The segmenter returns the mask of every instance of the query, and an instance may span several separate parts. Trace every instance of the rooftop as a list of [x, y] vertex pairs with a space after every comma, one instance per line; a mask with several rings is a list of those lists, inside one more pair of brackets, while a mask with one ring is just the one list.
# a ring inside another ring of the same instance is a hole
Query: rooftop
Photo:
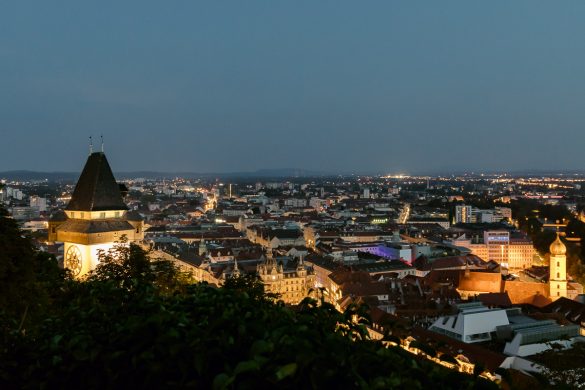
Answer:
[[126, 210], [127, 207], [123, 200], [118, 183], [117, 183], [104, 153], [102, 152], [95, 152], [89, 156], [78, 181], [66, 210], [85, 211]]

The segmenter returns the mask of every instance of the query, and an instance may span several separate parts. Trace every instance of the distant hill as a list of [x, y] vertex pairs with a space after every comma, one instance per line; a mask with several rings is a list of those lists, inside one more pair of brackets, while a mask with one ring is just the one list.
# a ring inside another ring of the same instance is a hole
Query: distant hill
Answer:
[[[253, 171], [214, 173], [178, 172], [135, 171], [131, 172], [115, 172], [115, 176], [119, 179], [138, 178], [156, 179], [157, 178], [173, 178], [177, 177], [188, 178], [270, 178], [320, 177], [333, 176], [337, 174], [331, 173], [301, 169], [289, 168], [281, 169], [265, 169]], [[45, 172], [22, 170], [8, 171], [0, 172], [0, 179], [15, 180], [42, 180], [46, 179], [50, 181], [75, 181], [79, 176], [80, 172]]]
[[72, 172], [41, 172], [37, 171], [17, 170], [12, 171], [8, 171], [0, 172], [0, 179], [17, 180], [41, 180], [48, 179], [49, 181], [66, 180], [76, 180], [79, 176], [81, 172], [76, 173]]

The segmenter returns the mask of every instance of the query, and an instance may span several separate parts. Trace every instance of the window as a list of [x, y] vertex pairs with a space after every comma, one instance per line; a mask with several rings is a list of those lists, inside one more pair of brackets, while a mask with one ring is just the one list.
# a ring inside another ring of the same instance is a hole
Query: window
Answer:
[[100, 214], [100, 218], [103, 219], [107, 218], [106, 217], [106, 213], [105, 212], [101, 212]]
[[560, 262], [557, 262], [557, 267], [560, 267]]
[[115, 212], [115, 216], [117, 219], [120, 215], [120, 212], [118, 211]]
[[560, 273], [557, 272], [557, 279], [561, 278], [560, 277]]
[[71, 218], [75, 218], [75, 212], [72, 212], [71, 214]]

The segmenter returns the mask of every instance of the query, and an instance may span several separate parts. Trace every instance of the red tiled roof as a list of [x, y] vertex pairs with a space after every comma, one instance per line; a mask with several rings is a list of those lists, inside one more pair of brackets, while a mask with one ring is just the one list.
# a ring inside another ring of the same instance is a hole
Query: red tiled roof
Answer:
[[477, 298], [485, 305], [489, 307], [509, 307], [513, 305], [507, 293], [493, 293], [479, 294]]
[[502, 354], [489, 350], [477, 344], [470, 344], [459, 341], [444, 335], [427, 330], [419, 327], [412, 328], [412, 336], [416, 338], [419, 341], [428, 343], [430, 339], [438, 345], [443, 345], [437, 349], [443, 353], [448, 353], [453, 356], [455, 356], [461, 353], [473, 363], [481, 362], [486, 368], [492, 372], [494, 371], [502, 364], [506, 357]]
[[504, 281], [504, 291], [507, 292], [513, 304], [529, 304], [538, 307], [543, 307], [550, 303], [549, 294], [549, 286], [547, 283], [515, 281]]
[[462, 277], [459, 283], [459, 290], [464, 291], [475, 291], [497, 293], [502, 292], [502, 278], [500, 273], [480, 272], [469, 272], [469, 274]]
[[562, 297], [552, 303], [551, 303], [544, 308], [545, 311], [550, 312], [556, 312], [560, 313], [567, 319], [572, 322], [577, 324], [581, 324], [585, 323], [585, 304], [575, 301], [569, 299], [564, 297]]

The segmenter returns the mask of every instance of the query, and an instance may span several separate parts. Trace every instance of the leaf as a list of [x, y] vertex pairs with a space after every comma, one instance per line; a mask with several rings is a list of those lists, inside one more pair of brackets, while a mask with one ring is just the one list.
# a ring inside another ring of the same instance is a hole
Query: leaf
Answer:
[[260, 369], [260, 365], [258, 361], [254, 360], [250, 360], [246, 361], [239, 362], [234, 371], [234, 375], [237, 375], [241, 373], [252, 371], [256, 371]]
[[256, 340], [252, 345], [251, 349], [250, 351], [251, 355], [256, 355], [272, 351], [273, 349], [273, 344], [264, 340]]
[[54, 347], [58, 346], [59, 343], [63, 337], [63, 335], [56, 335], [52, 338], [51, 342], [51, 346]]
[[233, 382], [234, 378], [224, 373], [221, 373], [214, 378], [213, 383], [213, 388], [214, 390], [225, 389]]
[[280, 367], [276, 373], [276, 377], [278, 381], [279, 381], [287, 377], [291, 376], [295, 374], [298, 366], [297, 363], [291, 363]]

